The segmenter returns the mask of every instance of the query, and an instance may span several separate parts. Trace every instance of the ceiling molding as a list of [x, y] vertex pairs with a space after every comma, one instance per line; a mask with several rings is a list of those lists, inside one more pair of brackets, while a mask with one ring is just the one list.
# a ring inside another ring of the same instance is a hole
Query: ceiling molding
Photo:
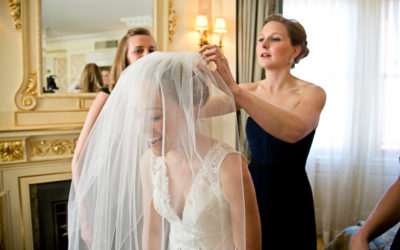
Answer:
[[150, 29], [152, 29], [153, 23], [153, 19], [152, 17], [148, 15], [143, 15], [145, 16], [137, 16], [120, 18], [120, 21], [126, 24], [129, 28], [140, 27], [146, 27]]

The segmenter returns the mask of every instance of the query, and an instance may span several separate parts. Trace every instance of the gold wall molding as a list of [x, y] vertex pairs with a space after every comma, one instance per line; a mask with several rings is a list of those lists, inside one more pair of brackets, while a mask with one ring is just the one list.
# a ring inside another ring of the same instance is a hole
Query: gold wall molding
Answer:
[[32, 129], [20, 129], [0, 131], [0, 171], [3, 166], [10, 167], [8, 166], [19, 164], [29, 164], [33, 163], [37, 164], [40, 162], [50, 161], [70, 160], [73, 155], [79, 135], [81, 127], [71, 126], [67, 127]]
[[16, 161], [23, 160], [24, 158], [24, 149], [22, 140], [14, 140], [10, 141], [0, 141], [0, 147], [1, 159], [3, 162]]
[[173, 6], [174, 4], [173, 0], [169, 0], [168, 3], [168, 30], [169, 36], [168, 38], [170, 43], [174, 42], [173, 41], [173, 35], [175, 34], [176, 30], [176, 23], [179, 16]]
[[74, 153], [75, 145], [76, 147], [77, 138], [70, 140], [62, 139], [58, 139], [51, 141], [42, 140], [34, 142], [29, 143], [32, 149], [31, 156], [37, 156], [42, 157], [48, 155], [58, 155], [58, 156], [66, 154], [70, 155]]
[[21, 4], [20, 0], [9, 0], [8, 3], [8, 4], [10, 8], [10, 15], [13, 17], [14, 21], [14, 29], [19, 31], [22, 27], [21, 20]]
[[15, 103], [17, 107], [21, 110], [25, 110], [27, 111], [32, 110], [36, 107], [37, 103], [38, 93], [38, 86], [37, 73], [35, 72], [29, 72], [28, 79], [29, 80], [25, 83], [27, 84], [22, 84], [15, 96]]

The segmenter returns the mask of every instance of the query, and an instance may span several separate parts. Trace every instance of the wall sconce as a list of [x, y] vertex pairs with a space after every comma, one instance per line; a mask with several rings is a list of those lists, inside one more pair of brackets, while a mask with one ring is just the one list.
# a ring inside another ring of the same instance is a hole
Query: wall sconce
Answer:
[[195, 29], [200, 31], [200, 42], [199, 46], [201, 47], [204, 45], [210, 44], [209, 43], [207, 39], [207, 35], [208, 25], [207, 16], [203, 15], [198, 15], [196, 18], [195, 25]]
[[[204, 45], [210, 44], [209, 43], [207, 39], [207, 31], [209, 30], [207, 16], [203, 15], [199, 15], [196, 17], [195, 26], [195, 30], [198, 30], [200, 33], [200, 42], [199, 46], [201, 47]], [[219, 48], [222, 48], [222, 40], [223, 34], [227, 32], [227, 27], [225, 19], [222, 17], [218, 17], [220, 18], [216, 18], [214, 25], [213, 33], [217, 34], [219, 38], [218, 44]]]
[[227, 28], [225, 19], [221, 17], [217, 18], [216, 18], [214, 26], [214, 33], [220, 34], [219, 35], [219, 40], [218, 44], [219, 48], [222, 48], [222, 40], [223, 34], [227, 32]]

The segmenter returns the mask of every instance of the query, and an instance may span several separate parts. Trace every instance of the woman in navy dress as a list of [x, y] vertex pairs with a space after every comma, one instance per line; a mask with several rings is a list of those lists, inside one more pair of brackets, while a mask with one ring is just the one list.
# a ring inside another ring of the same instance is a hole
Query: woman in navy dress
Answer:
[[[259, 65], [265, 70], [265, 79], [253, 83], [237, 84], [232, 75], [227, 61], [216, 45], [205, 45], [199, 51], [208, 62], [213, 61], [217, 67], [217, 71], [221, 74], [234, 96], [237, 107], [243, 109], [249, 114], [246, 131], [251, 153], [251, 160], [249, 167], [255, 186], [261, 221], [263, 249], [316, 249], [316, 234], [314, 209], [312, 191], [305, 169], [306, 161], [326, 98], [325, 92], [321, 87], [293, 76], [290, 71], [300, 60], [308, 55], [307, 40], [306, 33], [302, 25], [296, 21], [287, 19], [279, 15], [270, 15], [265, 21], [262, 29], [258, 36], [256, 54]], [[214, 101], [212, 105], [222, 105], [222, 102]], [[210, 104], [206, 109], [213, 109]]]

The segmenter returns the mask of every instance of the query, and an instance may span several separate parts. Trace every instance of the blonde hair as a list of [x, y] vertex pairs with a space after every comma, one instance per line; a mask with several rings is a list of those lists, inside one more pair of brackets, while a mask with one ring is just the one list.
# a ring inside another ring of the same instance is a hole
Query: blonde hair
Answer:
[[128, 38], [137, 35], [146, 35], [152, 38], [153, 38], [150, 31], [146, 28], [140, 27], [136, 27], [138, 28], [133, 28], [128, 30], [126, 34], [124, 35], [119, 43], [116, 54], [113, 64], [111, 68], [110, 77], [110, 81], [109, 88], [111, 92], [113, 89], [121, 73], [128, 65], [127, 56], [128, 44], [127, 42]]
[[80, 79], [79, 88], [80, 88], [82, 92], [96, 92], [100, 90], [100, 89], [103, 85], [102, 79], [100, 71], [98, 67], [95, 63], [88, 63], [84, 68], [81, 75]]

